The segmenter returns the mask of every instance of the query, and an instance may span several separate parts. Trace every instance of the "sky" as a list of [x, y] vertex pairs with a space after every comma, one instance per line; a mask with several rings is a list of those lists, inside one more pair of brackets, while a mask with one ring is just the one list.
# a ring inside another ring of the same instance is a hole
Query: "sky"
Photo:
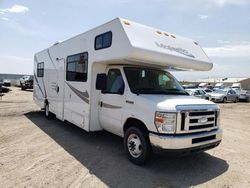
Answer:
[[33, 70], [33, 57], [35, 53], [50, 46], [57, 41], [62, 41], [109, 21], [117, 17], [121, 17], [163, 30], [168, 32], [187, 37], [199, 42], [214, 64], [213, 70], [202, 72], [196, 71], [172, 72], [180, 81], [187, 80], [192, 81], [205, 78], [250, 77], [250, 0], [160, 0], [107, 0], [103, 1], [99, 0], [6, 0], [0, 0], [0, 73], [32, 74]]

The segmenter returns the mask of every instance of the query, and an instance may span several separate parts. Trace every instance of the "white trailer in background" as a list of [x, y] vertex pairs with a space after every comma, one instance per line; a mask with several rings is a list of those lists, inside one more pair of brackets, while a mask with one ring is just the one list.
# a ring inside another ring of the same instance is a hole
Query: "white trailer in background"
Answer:
[[198, 43], [192, 40], [153, 28], [120, 18], [117, 18], [109, 22], [63, 42], [54, 45], [34, 55], [34, 99], [41, 108], [45, 108], [45, 114], [49, 119], [53, 113], [61, 121], [66, 120], [87, 131], [93, 131], [106, 130], [124, 138], [124, 145], [129, 159], [136, 164], [143, 164], [148, 160], [153, 146], [164, 149], [177, 151], [182, 150], [205, 150], [218, 146], [222, 138], [222, 131], [219, 125], [219, 107], [212, 102], [189, 96], [167, 69], [188, 69], [206, 71], [212, 69], [212, 64]]
[[241, 84], [242, 83], [233, 83], [231, 87], [232, 89], [237, 90], [241, 90], [242, 89]]
[[224, 87], [224, 83], [216, 83], [214, 88], [215, 90], [218, 89], [223, 89]]

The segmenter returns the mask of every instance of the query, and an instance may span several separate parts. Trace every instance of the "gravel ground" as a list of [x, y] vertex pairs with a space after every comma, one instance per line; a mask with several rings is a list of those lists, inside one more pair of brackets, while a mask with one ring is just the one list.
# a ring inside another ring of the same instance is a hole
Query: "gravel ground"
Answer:
[[223, 140], [220, 146], [214, 149], [194, 155], [184, 156], [164, 153], [154, 154], [150, 163], [142, 167], [136, 166], [130, 163], [126, 158], [123, 148], [122, 139], [105, 131], [93, 133], [87, 133], [79, 128], [68, 123], [62, 122], [58, 120], [47, 120], [39, 109], [34, 103], [32, 99], [32, 92], [28, 91], [22, 91], [18, 88], [13, 87], [11, 92], [5, 94], [0, 102], [0, 187], [250, 187], [250, 103], [235, 103], [220, 104], [222, 113], [221, 120], [221, 124], [224, 129], [224, 135]]

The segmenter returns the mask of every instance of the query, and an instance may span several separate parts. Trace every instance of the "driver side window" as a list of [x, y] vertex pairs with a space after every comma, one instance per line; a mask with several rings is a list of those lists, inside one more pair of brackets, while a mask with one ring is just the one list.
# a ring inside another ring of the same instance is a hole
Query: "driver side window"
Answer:
[[102, 93], [117, 94], [121, 94], [121, 96], [124, 92], [124, 83], [122, 75], [119, 69], [111, 69], [108, 71], [107, 80], [107, 89]]

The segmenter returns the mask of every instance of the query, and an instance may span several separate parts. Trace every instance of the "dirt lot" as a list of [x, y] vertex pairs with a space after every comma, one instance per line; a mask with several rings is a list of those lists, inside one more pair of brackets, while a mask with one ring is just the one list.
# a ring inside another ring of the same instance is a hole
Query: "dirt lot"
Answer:
[[220, 146], [207, 152], [201, 153], [197, 155], [185, 156], [162, 154], [154, 154], [152, 160], [147, 166], [140, 167], [133, 165], [126, 159], [122, 144], [122, 139], [106, 132], [88, 133], [68, 123], [64, 123], [58, 120], [47, 120], [39, 109], [32, 100], [32, 92], [26, 91], [22, 91], [18, 88], [12, 88], [12, 92], [5, 95], [0, 102], [0, 187], [117, 187], [190, 187], [194, 186], [201, 187], [250, 187], [250, 103], [235, 103], [221, 104], [222, 115], [221, 122], [224, 129], [224, 136], [223, 141]]

